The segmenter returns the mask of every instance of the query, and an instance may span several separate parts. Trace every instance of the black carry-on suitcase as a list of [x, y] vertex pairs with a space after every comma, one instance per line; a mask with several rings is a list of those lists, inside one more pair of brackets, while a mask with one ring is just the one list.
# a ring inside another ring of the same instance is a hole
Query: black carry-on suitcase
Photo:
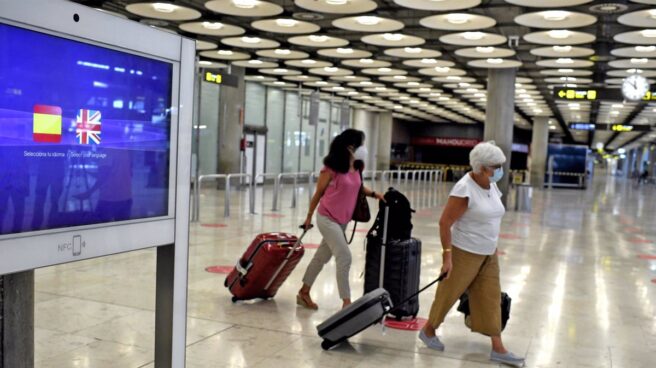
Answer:
[[[410, 237], [410, 233], [405, 229], [399, 232], [389, 230], [389, 219], [410, 222], [405, 217], [410, 217], [409, 202], [403, 219], [394, 219], [394, 215], [390, 215], [390, 206], [394, 206], [394, 203], [383, 204], [383, 218], [379, 215], [377, 220], [367, 236], [364, 290], [365, 294], [378, 288], [383, 288], [388, 291], [393, 304], [397, 306], [391, 314], [398, 320], [404, 317], [416, 318], [419, 310], [419, 298], [415, 297], [402, 304], [400, 302], [406, 299], [411, 295], [416, 293], [419, 288], [421, 261], [421, 241]], [[386, 200], [391, 201], [402, 194], [395, 195], [386, 195]], [[400, 236], [406, 239], [391, 238]], [[388, 193], [395, 191], [391, 189]]]
[[[395, 308], [392, 303], [389, 293], [384, 288], [379, 288], [366, 294], [319, 325], [317, 327], [318, 334], [323, 340], [321, 345], [324, 350], [330, 349], [374, 324], [381, 322], [387, 315], [394, 312]], [[405, 300], [401, 301], [398, 307], [418, 296], [419, 294], [444, 278], [444, 274]]]

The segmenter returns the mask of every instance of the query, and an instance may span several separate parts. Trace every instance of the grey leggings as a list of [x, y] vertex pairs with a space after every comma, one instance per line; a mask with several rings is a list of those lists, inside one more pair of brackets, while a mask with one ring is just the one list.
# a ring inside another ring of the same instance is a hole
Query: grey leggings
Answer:
[[312, 286], [324, 265], [329, 262], [332, 256], [335, 255], [336, 265], [336, 275], [338, 290], [341, 299], [350, 299], [349, 274], [352, 258], [344, 233], [347, 224], [341, 225], [324, 216], [317, 214], [316, 219], [318, 228], [323, 237], [322, 241], [307, 269], [303, 278], [303, 283], [309, 286]]

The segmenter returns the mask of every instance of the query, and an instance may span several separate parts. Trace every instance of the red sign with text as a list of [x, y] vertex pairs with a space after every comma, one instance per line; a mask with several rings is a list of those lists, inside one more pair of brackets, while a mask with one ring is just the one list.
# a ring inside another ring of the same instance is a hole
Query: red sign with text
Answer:
[[434, 146], [453, 147], [472, 148], [481, 141], [477, 139], [463, 138], [453, 138], [431, 137], [415, 137], [411, 139], [411, 144], [416, 145], [429, 145]]

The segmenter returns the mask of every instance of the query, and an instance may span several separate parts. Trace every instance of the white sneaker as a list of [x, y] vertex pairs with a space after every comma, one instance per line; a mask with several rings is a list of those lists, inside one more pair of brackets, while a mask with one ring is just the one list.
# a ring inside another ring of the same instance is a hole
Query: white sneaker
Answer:
[[509, 352], [503, 354], [492, 351], [491, 353], [490, 360], [501, 363], [516, 367], [524, 367], [525, 362], [525, 358], [515, 356], [513, 353]]
[[444, 351], [445, 347], [443, 343], [441, 342], [437, 336], [429, 337], [425, 334], [423, 330], [421, 330], [419, 334], [419, 338], [428, 348], [439, 351]]

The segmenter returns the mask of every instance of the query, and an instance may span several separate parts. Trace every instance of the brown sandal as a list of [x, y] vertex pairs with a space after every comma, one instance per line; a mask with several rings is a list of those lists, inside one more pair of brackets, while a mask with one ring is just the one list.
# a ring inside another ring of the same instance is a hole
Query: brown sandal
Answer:
[[305, 308], [313, 310], [318, 310], [318, 305], [311, 300], [309, 293], [302, 293], [300, 291], [296, 298], [297, 300], [297, 304]]

